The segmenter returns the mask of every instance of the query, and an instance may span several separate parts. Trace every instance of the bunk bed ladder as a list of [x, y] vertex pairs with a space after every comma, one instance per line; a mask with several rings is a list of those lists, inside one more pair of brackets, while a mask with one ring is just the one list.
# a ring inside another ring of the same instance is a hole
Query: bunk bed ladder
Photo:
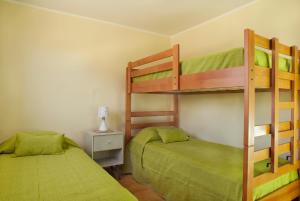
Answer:
[[[278, 144], [279, 139], [290, 139], [290, 147], [286, 146], [288, 151], [290, 148], [291, 158], [291, 164], [296, 166], [297, 158], [297, 143], [298, 133], [297, 129], [298, 115], [298, 74], [299, 72], [297, 60], [298, 61], [297, 47], [293, 46], [290, 50], [291, 50], [292, 62], [292, 66], [291, 73], [279, 72], [279, 51], [280, 45], [278, 39], [274, 38], [271, 40], [272, 50], [272, 81], [271, 85], [272, 95], [272, 109], [271, 140], [271, 167], [272, 173], [277, 173], [278, 169], [278, 156], [283, 152], [278, 149], [282, 150], [284, 146]], [[291, 109], [291, 115], [290, 130], [279, 131], [279, 111], [283, 109]], [[291, 87], [290, 94], [291, 92], [291, 98], [290, 102], [280, 102], [280, 86], [279, 84], [282, 79], [290, 81]]]
[[[299, 160], [297, 159], [298, 151], [299, 119], [298, 111], [299, 107], [298, 92], [299, 94], [299, 54], [300, 52], [296, 46], [287, 46], [280, 43], [277, 38], [268, 39], [255, 34], [252, 30], [246, 28], [244, 38], [245, 79], [244, 86], [244, 157], [243, 180], [243, 201], [252, 201], [254, 188], [274, 179], [290, 171], [299, 170]], [[270, 71], [270, 82], [272, 98], [272, 111], [271, 115], [272, 123], [259, 126], [255, 126], [255, 94], [256, 80], [255, 71], [259, 69], [255, 65], [254, 57], [255, 53], [255, 46], [270, 50], [272, 51], [272, 67]], [[261, 200], [268, 201], [273, 200], [275, 195], [283, 195], [288, 190], [294, 193], [286, 197], [286, 200], [294, 199], [299, 193], [295, 189], [299, 184], [299, 180], [269, 196], [267, 196]], [[254, 151], [254, 138], [261, 135], [259, 132], [265, 133], [262, 135], [271, 135], [271, 147], [261, 150]], [[254, 163], [271, 157], [271, 171], [254, 177]], [[291, 57], [291, 64], [289, 72], [279, 71], [279, 53]], [[287, 122], [279, 122], [279, 112], [284, 109], [291, 110], [291, 120]], [[290, 163], [280, 167], [278, 161], [280, 155], [290, 153]], [[285, 102], [280, 99], [280, 89], [286, 89], [290, 91], [291, 96], [289, 100]], [[290, 140], [283, 143], [285, 144], [279, 144], [281, 139]]]
[[296, 165], [297, 161], [298, 144], [298, 140], [299, 134], [298, 128], [299, 112], [298, 114], [299, 108], [299, 99], [298, 101], [299, 96], [298, 91], [299, 93], [299, 58], [298, 49], [295, 45], [291, 48], [292, 58], [292, 71], [294, 74], [294, 80], [292, 83], [292, 98], [294, 102], [294, 106], [291, 117], [292, 122], [293, 138], [292, 136], [291, 147], [291, 156], [292, 164]]

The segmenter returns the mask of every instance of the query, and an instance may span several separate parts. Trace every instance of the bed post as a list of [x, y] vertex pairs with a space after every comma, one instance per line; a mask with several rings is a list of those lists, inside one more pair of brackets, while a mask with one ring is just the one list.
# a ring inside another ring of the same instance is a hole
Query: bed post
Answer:
[[174, 126], [178, 128], [179, 126], [179, 101], [178, 94], [174, 94], [173, 97], [173, 110], [174, 112], [173, 116]]
[[254, 139], [255, 117], [255, 81], [254, 62], [255, 40], [255, 35], [253, 31], [247, 28], [244, 32], [244, 63], [245, 67], [244, 78], [245, 78], [244, 85], [244, 147], [243, 170], [243, 201], [253, 201], [253, 179], [254, 157]]
[[172, 62], [173, 68], [172, 73], [173, 80], [172, 87], [173, 85], [172, 89], [174, 90], [178, 90], [180, 89], [179, 82], [180, 69], [179, 66], [179, 44], [177, 44], [173, 46], [172, 51], [172, 57], [173, 55]]
[[279, 54], [279, 42], [277, 38], [272, 38], [271, 42], [272, 54], [272, 65], [271, 74], [272, 72], [271, 79], [271, 83], [272, 103], [272, 111], [271, 138], [271, 168], [273, 173], [276, 173], [278, 168], [278, 139], [279, 119], [279, 78], [278, 74], [279, 68], [278, 70]]
[[128, 144], [131, 138], [131, 70], [132, 62], [130, 62], [129, 61], [128, 66], [126, 69], [126, 90], [125, 115], [125, 144]]
[[291, 160], [293, 165], [295, 165], [297, 161], [297, 153], [299, 149], [297, 142], [298, 140], [299, 135], [298, 134], [299, 132], [297, 124], [298, 123], [299, 115], [299, 97], [298, 99], [299, 93], [298, 94], [299, 84], [299, 58], [298, 49], [296, 46], [292, 46], [292, 72], [294, 73], [295, 79], [293, 83], [292, 81], [292, 97], [291, 97], [294, 102], [294, 106], [291, 117], [292, 123], [292, 127], [294, 134], [293, 132], [293, 137], [291, 143]]
[[[173, 73], [173, 90], [178, 90], [180, 89], [179, 82], [180, 69], [179, 58], [179, 44], [177, 44], [173, 46], [172, 51], [173, 59], [172, 57]], [[174, 126], [177, 127], [179, 127], [179, 111], [178, 94], [174, 94], [173, 97], [173, 113], [174, 111], [173, 118]]]

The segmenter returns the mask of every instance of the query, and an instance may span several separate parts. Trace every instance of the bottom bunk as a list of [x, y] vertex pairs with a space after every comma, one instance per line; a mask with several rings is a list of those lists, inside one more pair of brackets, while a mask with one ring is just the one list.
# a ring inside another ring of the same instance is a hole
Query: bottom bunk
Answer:
[[[194, 201], [213, 201], [222, 200], [235, 201], [242, 200], [243, 154], [243, 150], [241, 149], [196, 139], [184, 140], [180, 142], [167, 143], [163, 143], [154, 128], [148, 128], [143, 130], [134, 138], [130, 142], [129, 147], [130, 161], [134, 178], [139, 182], [149, 184], [168, 201], [181, 201], [185, 200]], [[275, 191], [287, 186], [288, 184], [298, 182], [298, 171], [291, 171], [269, 182], [258, 187], [254, 191], [254, 200], [258, 200]], [[255, 176], [270, 171], [270, 167], [268, 165], [269, 161], [265, 160], [255, 164]], [[285, 160], [280, 159], [280, 166], [289, 162]]]

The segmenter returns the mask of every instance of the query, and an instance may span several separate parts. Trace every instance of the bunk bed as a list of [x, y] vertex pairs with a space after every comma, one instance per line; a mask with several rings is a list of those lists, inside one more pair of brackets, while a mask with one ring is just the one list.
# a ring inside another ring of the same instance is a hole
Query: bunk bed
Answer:
[[[254, 189], [291, 171], [299, 171], [298, 149], [299, 107], [298, 95], [299, 85], [299, 58], [300, 52], [296, 46], [288, 46], [279, 42], [277, 38], [269, 39], [259, 35], [247, 28], [244, 32], [244, 47], [220, 54], [207, 56], [199, 59], [180, 62], [179, 53], [179, 45], [175, 45], [170, 49], [129, 63], [126, 72], [126, 123], [125, 127], [126, 143], [129, 143], [132, 138], [132, 130], [160, 126], [179, 126], [178, 94], [183, 94], [193, 92], [207, 93], [211, 91], [217, 92], [231, 92], [242, 91], [244, 95], [244, 133], [242, 199], [244, 201], [253, 200], [253, 193]], [[165, 93], [173, 96], [173, 111], [132, 111], [131, 96], [135, 93]], [[270, 106], [272, 110], [272, 119], [270, 124], [260, 125], [255, 125], [255, 96], [257, 91], [269, 91], [272, 95], [272, 102]], [[292, 200], [300, 196], [300, 181], [297, 180], [265, 196], [260, 200]], [[133, 117], [172, 116], [172, 121], [164, 122], [136, 123], [132, 121]], [[271, 139], [271, 147], [260, 150], [254, 150], [255, 137], [270, 135]], [[254, 163], [270, 159], [270, 170], [258, 176], [254, 175]], [[291, 120], [286, 122], [279, 122], [279, 111], [283, 109], [291, 110]], [[280, 102], [279, 95], [281, 90], [290, 91], [292, 99], [288, 102]], [[279, 155], [290, 153], [289, 163], [279, 167]], [[289, 139], [288, 143], [280, 144], [281, 139]], [[201, 66], [195, 70], [194, 63]]]

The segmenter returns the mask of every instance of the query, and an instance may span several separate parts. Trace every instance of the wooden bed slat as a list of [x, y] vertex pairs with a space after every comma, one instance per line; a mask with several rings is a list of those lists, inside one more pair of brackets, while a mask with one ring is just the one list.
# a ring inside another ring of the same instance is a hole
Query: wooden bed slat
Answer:
[[140, 82], [132, 83], [132, 92], [137, 93], [155, 92], [161, 92], [172, 91], [172, 78], [170, 77], [166, 78], [165, 78], [154, 80], [149, 80]]
[[176, 113], [173, 111], [142, 111], [138, 112], [131, 112], [131, 117], [139, 117], [154, 116], [172, 116]]
[[282, 144], [278, 146], [279, 155], [280, 155], [291, 152], [291, 144], [289, 143], [284, 143], [286, 144]]
[[255, 151], [254, 154], [254, 162], [256, 162], [264, 160], [270, 158], [270, 148], [266, 149], [264, 149], [259, 151]]
[[[190, 90], [199, 89], [206, 90], [204, 89], [233, 88], [243, 88], [242, 75], [242, 67], [236, 67], [227, 69], [215, 71], [210, 71], [201, 73], [189, 74], [180, 76], [180, 90]], [[165, 92], [173, 90], [171, 81], [173, 81], [171, 77], [159, 79], [143, 81], [139, 82], [132, 83], [132, 88], [133, 92], [137, 93], [158, 92]], [[258, 88], [266, 89], [270, 88], [270, 76], [271, 70], [268, 68], [256, 66], [255, 69], [255, 87]], [[291, 73], [284, 72], [280, 72], [279, 75], [281, 78], [278, 83], [280, 89], [291, 89], [291, 84], [290, 80], [293, 80]], [[131, 72], [131, 75], [140, 76], [138, 72], [145, 70], [144, 73], [148, 68], [144, 69], [138, 70]], [[168, 70], [167, 66], [165, 69]]]
[[169, 49], [165, 51], [149, 56], [132, 62], [131, 68], [132, 68], [146, 64], [156, 61], [166, 58], [171, 57], [173, 52], [173, 48], [172, 48], [170, 49]]
[[283, 131], [279, 132], [279, 139], [285, 139], [290, 138], [294, 136], [294, 130], [286, 130], [288, 131]]
[[206, 89], [222, 88], [226, 88], [226, 87], [230, 88], [235, 87], [243, 87], [244, 85], [244, 67], [235, 67], [233, 68], [229, 68], [221, 70], [203, 72], [201, 73], [189, 74], [180, 76], [180, 90]]
[[149, 127], [160, 126], [174, 126], [175, 123], [173, 122], [153, 122], [149, 123], [140, 123], [132, 124], [132, 129], [141, 129]]
[[279, 89], [290, 89], [291, 88], [291, 84], [289, 80], [285, 80], [281, 79], [278, 81], [278, 85]]
[[279, 170], [275, 173], [269, 172], [258, 176], [254, 178], [253, 187], [256, 187], [261, 185], [272, 180], [289, 172], [295, 170], [299, 169], [299, 161], [297, 161], [297, 163], [295, 165], [289, 164], [283, 166], [277, 169]]
[[167, 62], [165, 63], [164, 63], [153, 66], [142, 69], [132, 71], [131, 73], [131, 77], [136, 77], [145, 75], [154, 73], [168, 70], [172, 69], [173, 62]]
[[294, 108], [294, 103], [292, 102], [279, 102], [279, 108], [282, 109], [290, 109]]
[[291, 183], [270, 194], [259, 200], [260, 201], [290, 201], [298, 197], [300, 193], [300, 180], [298, 180]]
[[278, 75], [280, 79], [291, 80], [295, 80], [295, 75], [293, 73], [285, 72], [281, 72], [281, 70], [278, 74]]
[[[265, 124], [263, 125], [255, 126], [255, 137], [262, 136], [262, 135], [266, 135], [270, 134], [270, 124]], [[279, 125], [279, 130], [280, 132], [285, 131], [291, 130], [291, 122], [289, 121], [285, 121], [287, 122], [280, 122]], [[299, 123], [299, 120], [296, 128], [299, 128], [300, 121]]]
[[[255, 45], [257, 46], [265, 49], [269, 49], [270, 50], [272, 46], [271, 44], [271, 40], [262, 36], [256, 34], [255, 37]], [[292, 55], [291, 50], [291, 48], [289, 46], [279, 43], [278, 46], [279, 49], [278, 50], [280, 54], [284, 54], [285, 55], [290, 56]]]
[[[271, 83], [271, 69], [269, 68], [257, 66], [255, 66], [255, 86], [256, 88], [260, 88], [269, 89], [271, 86], [270, 81]], [[281, 89], [289, 89], [291, 88], [291, 84], [290, 79], [292, 77], [290, 74], [292, 73], [284, 72], [278, 72], [279, 76], [281, 79], [278, 80], [278, 87]]]
[[255, 45], [265, 49], [271, 49], [271, 41], [268, 39], [262, 36], [255, 34]]
[[[266, 148], [268, 149], [265, 149], [257, 151], [254, 152], [254, 162], [256, 162], [264, 160], [270, 158], [271, 149], [270, 148]], [[291, 147], [290, 143], [286, 143], [284, 144], [278, 145], [278, 155], [282, 155], [282, 154], [291, 152]]]
[[288, 46], [283, 44], [279, 43], [279, 53], [282, 54], [289, 56], [293, 55], [292, 54], [291, 47]]

